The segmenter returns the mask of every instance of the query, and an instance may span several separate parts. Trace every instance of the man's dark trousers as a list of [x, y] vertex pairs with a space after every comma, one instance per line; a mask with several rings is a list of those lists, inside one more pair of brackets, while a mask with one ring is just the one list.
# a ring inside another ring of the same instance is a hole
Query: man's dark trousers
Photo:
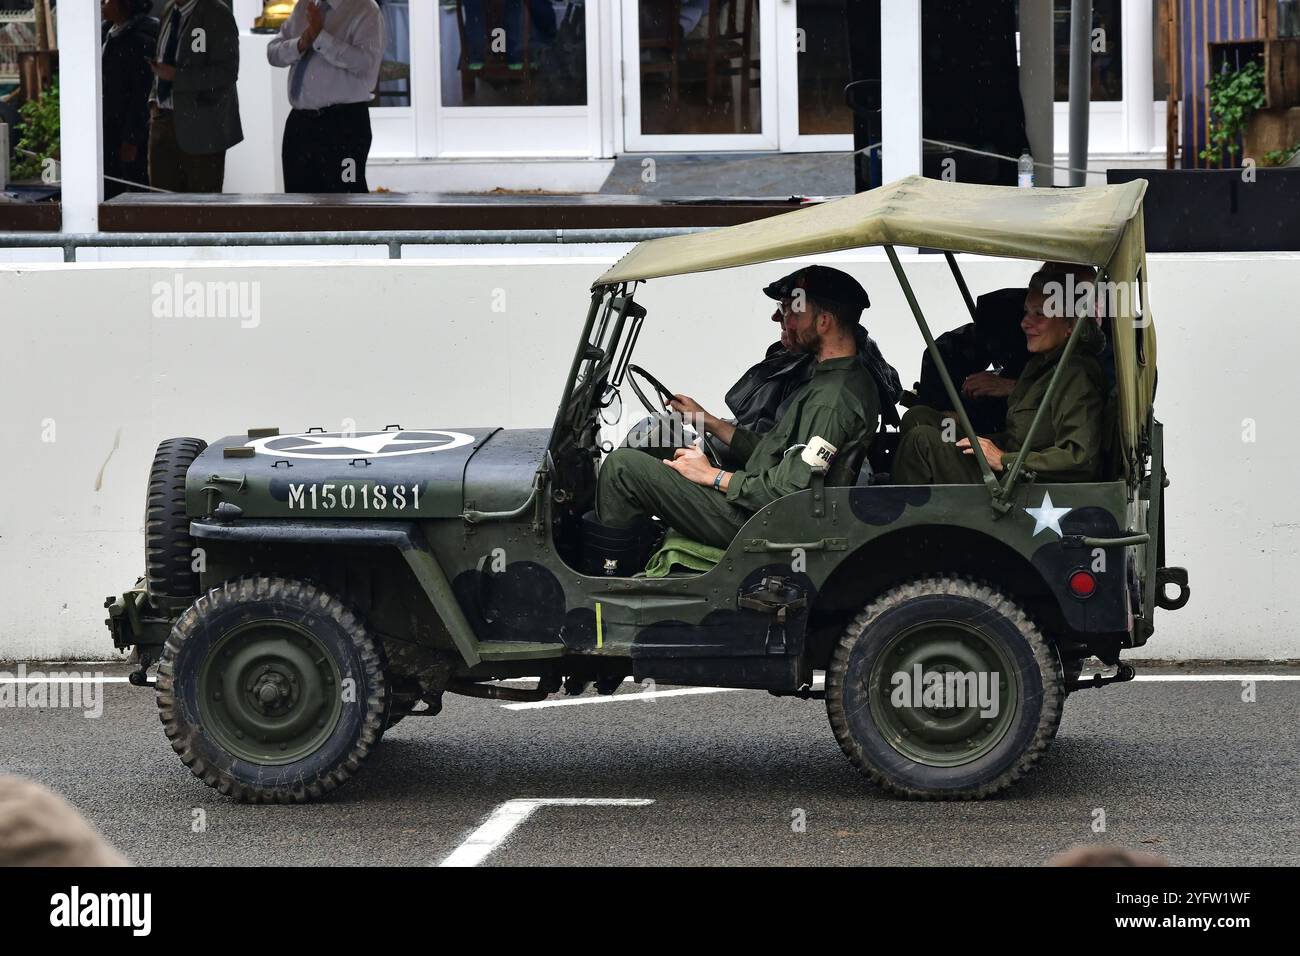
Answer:
[[226, 150], [222, 149], [211, 153], [188, 153], [181, 149], [177, 141], [173, 110], [159, 110], [155, 105], [150, 122], [148, 151], [149, 181], [152, 186], [172, 192], [191, 193], [219, 193], [223, 191]]
[[368, 102], [336, 105], [319, 110], [293, 109], [286, 123], [282, 147], [282, 158], [285, 193], [367, 193], [366, 164], [372, 141], [372, 135]]
[[611, 527], [624, 528], [632, 526], [635, 521], [651, 515], [658, 516], [677, 531], [705, 544], [726, 548], [750, 517], [750, 513], [728, 501], [724, 493], [691, 481], [659, 459], [636, 448], [619, 448], [608, 454], [598, 473], [597, 507], [599, 522]]

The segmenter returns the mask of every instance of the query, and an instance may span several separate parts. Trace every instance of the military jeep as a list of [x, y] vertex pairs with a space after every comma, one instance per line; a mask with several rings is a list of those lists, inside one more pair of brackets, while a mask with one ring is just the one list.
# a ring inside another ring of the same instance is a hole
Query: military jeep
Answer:
[[[347, 781], [398, 720], [438, 714], [445, 693], [509, 700], [540, 700], [558, 692], [614, 694], [626, 680], [765, 690], [774, 695], [824, 699], [834, 734], [854, 766], [889, 793], [912, 798], [982, 798], [1006, 789], [1034, 766], [1055, 736], [1069, 692], [1133, 678], [1121, 655], [1152, 636], [1155, 608], [1180, 608], [1190, 595], [1184, 569], [1164, 566], [1162, 427], [1154, 417], [1155, 337], [1145, 285], [1141, 180], [1120, 186], [1028, 191], [908, 178], [877, 190], [729, 228], [643, 242], [594, 282], [582, 331], [551, 428], [400, 428], [351, 433], [260, 428], [213, 442], [181, 437], [161, 442], [148, 480], [145, 576], [108, 603], [113, 643], [136, 654], [132, 684], [154, 686], [165, 734], [195, 776], [237, 800], [299, 802], [319, 797]], [[611, 444], [601, 439], [601, 417], [625, 380], [646, 311], [633, 297], [646, 280], [870, 245], [883, 246], [967, 437], [974, 432], [894, 249], [895, 245], [943, 251], [967, 305], [974, 306], [953, 252], [1097, 266], [1100, 279], [1140, 290], [1108, 312], [1116, 384], [1107, 409], [1107, 475], [1095, 483], [1045, 484], [1015, 464], [999, 477], [980, 453], [981, 484], [901, 487], [881, 480], [896, 433], [878, 434], [858, 485], [831, 488], [815, 470], [809, 486], [756, 512], [709, 571], [658, 576], [607, 576], [584, 556], [599, 463]], [[1083, 662], [1094, 657], [1114, 672], [1081, 677]]]

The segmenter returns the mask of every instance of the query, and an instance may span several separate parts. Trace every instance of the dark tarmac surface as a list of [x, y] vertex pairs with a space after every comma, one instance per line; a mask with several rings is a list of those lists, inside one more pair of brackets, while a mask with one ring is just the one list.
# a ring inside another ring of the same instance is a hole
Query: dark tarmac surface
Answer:
[[[628, 194], [670, 198], [707, 196], [787, 198], [795, 194], [806, 196], [846, 196], [855, 192], [852, 154], [845, 152], [814, 152], [809, 153], [719, 153], [697, 154], [667, 153], [625, 153], [616, 158], [614, 167], [600, 190], [601, 194]], [[647, 183], [646, 158], [654, 159], [653, 178]]]
[[[485, 865], [1016, 865], [1036, 865], [1071, 845], [1105, 841], [1159, 854], [1176, 864], [1298, 865], [1300, 856], [1300, 681], [1259, 681], [1254, 703], [1243, 703], [1240, 681], [1141, 681], [1070, 696], [1059, 736], [1034, 772], [1009, 793], [982, 803], [913, 803], [885, 797], [856, 773], [833, 740], [822, 702], [772, 697], [764, 692], [730, 691], [511, 711], [499, 702], [448, 696], [442, 716], [409, 719], [390, 731], [355, 780], [321, 803], [292, 807], [238, 805], [193, 778], [165, 740], [151, 692], [122, 683], [105, 684], [103, 715], [93, 720], [72, 709], [0, 709], [0, 771], [38, 779], [70, 800], [127, 856], [140, 865], [278, 865], [437, 864], [453, 852], [504, 801], [521, 798], [644, 798], [655, 802], [641, 807], [542, 806], [484, 859]], [[1216, 665], [1162, 670], [1139, 668], [1139, 674], [1300, 673], [1279, 668]], [[804, 811], [804, 833], [791, 827], [796, 811]], [[1093, 832], [1098, 811], [1104, 811], [1106, 831]], [[643, 689], [628, 682], [619, 695], [639, 695]]]

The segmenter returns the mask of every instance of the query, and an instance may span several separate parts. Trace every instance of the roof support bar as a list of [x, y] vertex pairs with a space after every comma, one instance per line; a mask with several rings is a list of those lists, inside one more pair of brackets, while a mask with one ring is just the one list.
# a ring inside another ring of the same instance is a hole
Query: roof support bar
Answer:
[[[1044, 394], [1021, 444], [1022, 451], [1033, 447], [1032, 442], [1042, 419], [1057, 388], [1063, 368], [1067, 365], [1080, 337], [1086, 323], [1094, 321], [1091, 316], [1086, 315], [1077, 318]], [[1014, 463], [1003, 480], [999, 494], [1004, 500], [1009, 498], [1022, 469], [1023, 454], [1016, 452]]]
[[976, 310], [976, 305], [952, 252], [943, 252], [948, 264], [971, 317], [974, 321]]
[[985, 456], [975, 431], [936, 344], [893, 246], [885, 244], [884, 248], [898, 281], [925, 341], [930, 355], [938, 371], [949, 399], [952, 403], [966, 437], [970, 440], [974, 455], [979, 465], [985, 487], [989, 490], [995, 511], [1004, 513], [1011, 508], [1001, 497], [1002, 490]]

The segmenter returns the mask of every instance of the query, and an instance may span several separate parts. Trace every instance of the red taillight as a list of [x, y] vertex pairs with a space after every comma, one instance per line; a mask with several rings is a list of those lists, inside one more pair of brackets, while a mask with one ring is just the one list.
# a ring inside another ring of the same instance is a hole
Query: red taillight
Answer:
[[1072, 593], [1081, 598], [1090, 597], [1096, 590], [1096, 579], [1091, 572], [1084, 570], [1077, 570], [1069, 576], [1069, 586]]

